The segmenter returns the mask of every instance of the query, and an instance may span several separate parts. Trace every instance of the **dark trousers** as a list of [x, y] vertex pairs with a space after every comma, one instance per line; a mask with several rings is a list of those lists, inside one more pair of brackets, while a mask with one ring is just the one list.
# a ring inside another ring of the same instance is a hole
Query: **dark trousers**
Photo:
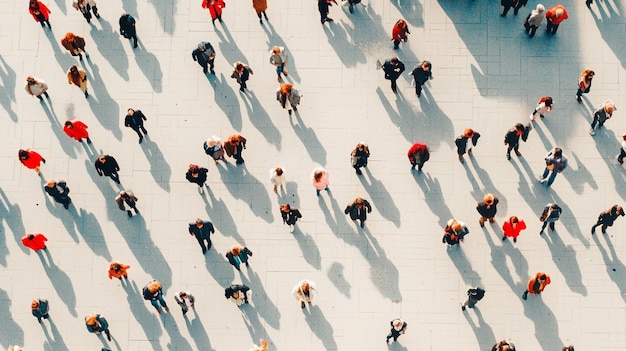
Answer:
[[620, 148], [620, 154], [619, 154], [617, 159], [620, 164], [624, 163], [623, 162], [624, 157], [626, 157], [626, 151], [622, 148]]
[[422, 85], [416, 81], [415, 84], [415, 88], [416, 94], [419, 98], [421, 95], [422, 89]]
[[138, 46], [137, 41], [138, 39], [136, 33], [133, 34], [128, 36], [128, 39], [133, 39], [133, 46], [136, 48]]
[[237, 147], [237, 151], [233, 156], [233, 157], [236, 161], [237, 164], [240, 164], [245, 162], [241, 155], [243, 148], [241, 144], [240, 143]]
[[605, 233], [608, 226], [605, 224], [603, 224], [601, 220], [598, 220], [598, 222], [592, 226], [592, 232], [596, 230], [594, 229], [598, 226], [602, 226], [601, 229], [602, 233]]
[[117, 183], [119, 184], [120, 182], [119, 177], [119, 173], [118, 175], [117, 171], [112, 172], [111, 174], [107, 175], [109, 177]]
[[401, 41], [399, 40], [395, 40], [393, 41], [394, 43], [394, 49], [398, 49], [399, 47], [399, 45]]
[[209, 59], [204, 65], [200, 65], [203, 67], [203, 72], [206, 74], [209, 68], [213, 73], [214, 69], [214, 59]]
[[394, 342], [397, 341], [398, 337], [402, 334], [396, 330], [393, 327], [390, 332], [387, 336], [387, 341], [391, 338], [393, 337]]
[[519, 143], [515, 143], [517, 144], [508, 144], [507, 153], [508, 156], [510, 156], [511, 149], [512, 150], [513, 150], [517, 153], [519, 149]]
[[559, 26], [559, 24], [554, 24], [549, 21], [547, 21], [547, 32], [551, 33], [549, 34], [554, 34], [556, 33]]
[[529, 26], [527, 30], [526, 30], [529, 35], [530, 38], [534, 37], [535, 34], [538, 27], [534, 26], [530, 25], [532, 26]]
[[71, 202], [71, 198], [68, 196], [57, 196], [59, 197], [55, 197], [54, 200], [59, 203], [63, 204], [64, 208], [67, 209], [68, 209], [69, 205]]
[[222, 22], [221, 13], [219, 14], [217, 14], [215, 18], [212, 19], [212, 24], [214, 25], [216, 20], [219, 20], [220, 24]]
[[136, 126], [132, 126], [131, 124], [131, 129], [136, 132], [140, 139], [143, 139], [143, 136], [141, 132], [142, 132], [145, 134], [147, 134], [147, 130], [144, 128], [143, 124]]
[[555, 230], [555, 222], [549, 222], [546, 220], [545, 222], [544, 220], [541, 230], [542, 233], [546, 227], [547, 226], [549, 225], [550, 230]]
[[[198, 242], [202, 249], [203, 254], [209, 249], [211, 249], [212, 245], [211, 241], [209, 237], [201, 238], [196, 236], [196, 238]], [[205, 244], [206, 241], [206, 246]]]
[[604, 123], [605, 122], [599, 122], [599, 120], [597, 116], [594, 116], [594, 118], [591, 124], [591, 129], [595, 129], [596, 125], [599, 125], [597, 126], [602, 127]]
[[397, 83], [396, 85], [397, 78], [393, 79], [394, 78], [390, 79], [391, 81], [391, 88], [394, 93], [397, 91]]

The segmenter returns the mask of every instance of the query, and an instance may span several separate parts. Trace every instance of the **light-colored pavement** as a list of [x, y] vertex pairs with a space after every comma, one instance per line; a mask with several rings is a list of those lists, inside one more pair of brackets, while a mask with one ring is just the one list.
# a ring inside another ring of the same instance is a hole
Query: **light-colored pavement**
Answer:
[[[391, 318], [405, 318], [410, 328], [393, 350], [488, 350], [496, 339], [511, 338], [521, 350], [556, 350], [573, 342], [578, 350], [626, 350], [626, 312], [625, 219], [620, 218], [606, 235], [591, 236], [589, 230], [599, 212], [626, 199], [625, 172], [615, 161], [623, 126], [625, 64], [623, 3], [612, 0], [597, 1], [589, 12], [582, 0], [564, 2], [570, 17], [552, 37], [541, 28], [532, 40], [524, 35], [521, 21], [536, 3], [502, 19], [497, 1], [364, 1], [351, 16], [345, 5], [330, 8], [335, 22], [321, 26], [314, 1], [270, 1], [266, 26], [260, 26], [249, 0], [227, 1], [223, 25], [213, 27], [199, 0], [99, 1], [100, 19], [88, 25], [66, 0], [50, 1], [52, 34], [31, 19], [24, 1], [1, 0], [0, 5], [0, 102], [1, 106], [0, 205], [0, 347], [21, 343], [29, 350], [99, 350], [105, 341], [87, 333], [82, 317], [95, 310], [111, 322], [112, 350], [246, 350], [261, 337], [270, 341], [270, 350], [382, 350]], [[435, 78], [418, 101], [406, 76], [399, 80], [400, 93], [395, 97], [374, 62], [397, 54], [410, 71], [419, 60], [432, 60]], [[290, 54], [289, 79], [304, 95], [299, 113], [290, 119], [275, 101], [276, 77], [267, 55], [273, 45], [285, 45]], [[43, 167], [44, 178], [66, 179], [74, 202], [71, 212], [50, 201], [41, 189], [42, 180], [16, 160], [17, 149], [30, 147], [38, 151], [49, 161]], [[118, 187], [108, 179], [97, 177], [92, 163], [100, 150], [118, 158], [123, 186], [137, 194], [142, 215], [129, 220], [113, 201]], [[77, 88], [66, 84], [65, 71], [75, 61], [58, 43], [67, 30], [85, 36], [91, 58], [83, 64], [89, 76], [91, 97], [86, 101]], [[536, 124], [527, 143], [521, 145], [522, 158], [505, 159], [504, 134], [515, 122], [525, 122], [542, 94], [555, 97], [555, 110]], [[239, 131], [248, 139], [245, 166], [213, 165], [202, 151], [202, 142], [212, 134], [224, 137]], [[545, 152], [557, 144], [563, 148], [571, 163], [549, 190], [537, 182]], [[196, 241], [187, 234], [187, 223], [197, 217], [209, 218], [215, 225], [214, 248], [204, 258]], [[141, 287], [153, 278], [163, 282], [171, 312], [160, 317], [140, 295]], [[209, 40], [217, 50], [216, 76], [205, 77], [189, 54], [200, 40]], [[467, 126], [483, 134], [472, 158], [462, 166], [457, 160], [453, 140]], [[498, 224], [480, 229], [475, 204], [488, 191], [500, 196]], [[59, 126], [70, 117], [88, 123], [95, 149], [88, 151], [65, 136]], [[370, 200], [374, 208], [364, 231], [358, 230], [342, 211], [358, 195]], [[472, 232], [460, 246], [448, 249], [441, 243], [442, 227], [452, 217], [466, 222]], [[20, 238], [27, 232], [42, 232], [49, 238], [50, 266], [20, 246]], [[291, 294], [292, 287], [304, 277], [317, 282], [318, 296], [311, 310], [303, 313]], [[136, 134], [121, 125], [128, 106], [145, 112], [150, 139], [138, 146]], [[587, 134], [592, 111], [606, 99], [614, 99], [619, 110], [593, 138]], [[250, 269], [238, 274], [227, 262], [223, 254], [234, 243], [246, 244], [254, 253]], [[421, 174], [411, 173], [405, 153], [414, 141], [427, 142], [432, 156]], [[555, 232], [539, 237], [539, 212], [553, 200], [565, 210]], [[210, 190], [203, 197], [183, 177], [189, 162], [208, 165]], [[368, 143], [373, 154], [364, 176], [357, 177], [349, 165], [349, 153], [359, 140]], [[223, 288], [238, 281], [252, 286], [252, 304], [239, 309], [223, 297]], [[541, 296], [520, 300], [528, 277], [538, 271], [550, 273], [553, 282]], [[514, 213], [529, 225], [516, 244], [501, 241], [500, 223]], [[50, 86], [51, 103], [42, 105], [23, 91], [26, 75], [43, 78]], [[136, 51], [119, 34], [117, 20], [124, 10], [136, 17], [140, 47]], [[240, 94], [230, 75], [235, 60], [247, 61], [254, 71], [247, 94]], [[329, 169], [332, 193], [316, 197], [309, 179], [312, 168], [321, 165]], [[298, 231], [291, 235], [280, 219], [278, 205], [288, 201], [304, 214]], [[130, 264], [131, 289], [107, 279], [107, 265], [112, 258]], [[574, 99], [578, 73], [588, 67], [598, 73], [582, 107]], [[396, 53], [388, 36], [394, 22], [401, 16], [408, 21], [412, 34]], [[196, 294], [197, 310], [185, 321], [172, 298], [182, 288]], [[488, 292], [476, 309], [462, 314], [459, 304], [469, 286], [482, 285]], [[52, 321], [40, 327], [28, 308], [31, 298], [50, 299]], [[289, 183], [286, 194], [276, 197], [269, 186], [269, 168], [284, 166]]]

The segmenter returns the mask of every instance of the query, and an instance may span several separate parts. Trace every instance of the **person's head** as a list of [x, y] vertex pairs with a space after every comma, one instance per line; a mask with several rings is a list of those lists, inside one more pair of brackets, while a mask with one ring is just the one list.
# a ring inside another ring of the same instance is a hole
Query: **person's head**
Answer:
[[539, 275], [538, 279], [542, 281], [545, 281], [547, 279], [547, 275], [544, 273], [543, 273]]
[[69, 70], [72, 75], [78, 74], [78, 69], [76, 65], [72, 65]]
[[196, 173], [198, 172], [199, 168], [199, 166], [195, 164], [189, 164], [188, 169], [188, 171], [190, 171], [195, 174]]
[[73, 129], [73, 125], [71, 121], [67, 120], [64, 124], [64, 126], [71, 129], [72, 127]]
[[360, 151], [365, 151], [366, 145], [362, 143], [358, 143], [356, 146], [356, 149]]
[[236, 62], [234, 66], [236, 71], [239, 73], [243, 72], [244, 68], [244, 67], [243, 63], [239, 62]]
[[489, 206], [493, 205], [495, 198], [491, 193], [489, 193], [485, 195], [483, 200], [486, 205]]
[[555, 12], [556, 19], [557, 18], [561, 18], [564, 14], [564, 10], [562, 8], [558, 8]]
[[395, 56], [393, 56], [390, 60], [391, 64], [396, 65], [399, 61], [399, 59]]
[[33, 77], [29, 75], [26, 79], [27, 83], [30, 85], [34, 85], [36, 83], [36, 79]]
[[467, 138], [471, 138], [474, 136], [474, 132], [473, 129], [469, 128], [466, 128], [463, 133], [463, 135]]
[[319, 182], [321, 179], [323, 175], [323, 171], [321, 170], [316, 170], [314, 173], [314, 177], [313, 177], [316, 182]]
[[559, 147], [555, 147], [554, 149], [554, 153], [553, 153], [555, 158], [561, 158], [562, 156], [562, 149]]
[[30, 8], [37, 10], [39, 10], [39, 4], [37, 0], [30, 0], [29, 5]]
[[562, 351], [575, 351], [574, 346], [575, 345], [570, 345], [568, 346], [564, 346], [562, 349]]
[[241, 252], [241, 247], [238, 245], [234, 245], [231, 249], [231, 254], [234, 256], [238, 256]]
[[272, 49], [272, 53], [275, 55], [279, 55], [280, 53], [280, 47], [278, 46], [274, 46]]
[[515, 224], [519, 222], [519, 218], [516, 216], [511, 216], [509, 219], [509, 223], [511, 224]]
[[276, 174], [279, 176], [281, 176], [284, 172], [282, 168], [281, 167], [277, 167], [275, 170]]
[[65, 35], [65, 39], [66, 39], [71, 41], [75, 39], [75, 35], [71, 32], [67, 32]]
[[97, 318], [95, 314], [91, 314], [86, 317], [85, 316], [85, 321], [87, 325], [92, 326], [96, 325], [97, 323]]
[[541, 4], [538, 4], [536, 7], [536, 11], [540, 13], [543, 13], [545, 11], [545, 7]]
[[133, 116], [135, 111], [134, 109], [130, 108], [127, 110], [127, 114], [130, 116]]
[[231, 145], [236, 146], [240, 143], [239, 139], [237, 137], [233, 136], [228, 139], [228, 141]]
[[31, 309], [35, 310], [39, 308], [39, 304], [40, 305], [38, 300], [34, 299], [33, 301], [32, 299], [31, 305]]
[[622, 216], [626, 215], [625, 214], [622, 206], [617, 206], [616, 209], [616, 213]]
[[310, 285], [307, 281], [303, 281], [305, 282], [302, 282], [300, 287], [303, 293], [308, 294], [310, 291]]
[[402, 19], [401, 19], [396, 22], [396, 26], [397, 26], [401, 28], [405, 28], [406, 26], [406, 22]]
[[425, 61], [422, 62], [421, 66], [424, 71], [430, 71], [432, 64], [431, 66], [431, 62], [425, 60]]
[[27, 239], [30, 240], [34, 240], [35, 236], [34, 234], [28, 234]]
[[557, 204], [553, 203], [550, 205], [550, 208], [553, 210], [557, 210], [559, 208]]
[[113, 262], [112, 264], [111, 262], [110, 269], [111, 269], [116, 272], [120, 271], [121, 269], [121, 265], [119, 263], [115, 262]]
[[398, 319], [399, 320], [395, 320], [393, 324], [394, 327], [398, 328], [402, 327], [403, 323], [402, 321]]
[[457, 233], [461, 232], [462, 228], [462, 225], [459, 223], [455, 221], [451, 226], [451, 229], [456, 233]]
[[605, 109], [609, 114], [615, 112], [613, 111], [617, 111], [617, 109], [614, 103], [612, 102], [607, 102], [605, 106]]
[[29, 159], [29, 155], [27, 151], [22, 149], [21, 148], [18, 152], [18, 158], [21, 160], [25, 160]]
[[288, 83], [287, 83], [280, 85], [280, 92], [283, 94], [290, 94], [293, 87], [293, 85]]
[[589, 69], [585, 69], [581, 74], [581, 76], [585, 78], [587, 80], [591, 80], [595, 76], [595, 72], [593, 70]]
[[232, 294], [232, 296], [234, 299], [238, 299], [239, 297], [239, 291], [234, 291]]
[[523, 133], [524, 129], [524, 125], [520, 123], [516, 123], [518, 124], [514, 124], [516, 125], [514, 126], [517, 134], [520, 135]]
[[205, 44], [204, 42], [200, 42], [197, 47], [200, 51], [205, 51]]
[[202, 228], [204, 224], [203, 220], [200, 218], [196, 218], [195, 223], [195, 224], [198, 228]]
[[623, 140], [626, 141], [626, 134], [625, 132], [622, 136]]
[[128, 199], [130, 197], [126, 191], [123, 190], [119, 192], [119, 196], [124, 199]]
[[53, 188], [56, 184], [56, 181], [53, 179], [51, 179], [47, 181], [46, 185], [51, 188], [52, 186]]
[[187, 293], [184, 291], [180, 291], [182, 292], [178, 292], [180, 293], [178, 294], [180, 298], [184, 298], [183, 299], [187, 297]]
[[157, 281], [153, 281], [148, 285], [148, 289], [151, 293], [155, 293], [161, 288], [161, 284]]
[[282, 212], [288, 212], [292, 209], [291, 208], [289, 204], [284, 204], [280, 206], [281, 213]]
[[102, 163], [105, 163], [106, 161], [106, 155], [102, 154], [104, 155], [100, 155], [98, 158], [98, 161]]
[[552, 107], [553, 105], [553, 101], [552, 97], [547, 97], [545, 101], [546, 102], [544, 102], [547, 107]]

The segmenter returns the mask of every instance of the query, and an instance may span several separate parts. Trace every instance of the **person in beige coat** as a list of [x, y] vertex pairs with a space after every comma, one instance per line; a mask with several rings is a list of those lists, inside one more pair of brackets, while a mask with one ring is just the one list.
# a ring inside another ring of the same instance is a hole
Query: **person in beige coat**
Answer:
[[532, 10], [530, 14], [529, 14], [524, 22], [525, 29], [528, 34], [530, 38], [534, 37], [537, 29], [541, 24], [545, 16], [545, 8], [542, 4], [538, 4], [535, 10]]
[[259, 19], [260, 24], [263, 25], [262, 17], [261, 16], [263, 15], [267, 21], [268, 19], [266, 12], [265, 12], [268, 6], [267, 5], [267, 0], [252, 0], [252, 5], [256, 12]]
[[29, 95], [37, 97], [39, 100], [43, 100], [42, 95], [49, 99], [49, 96], [47, 92], [49, 86], [42, 80], [37, 79], [29, 75], [26, 79], [27, 82], [25, 86], [25, 90]]
[[304, 309], [306, 305], [305, 303], [311, 304], [313, 298], [316, 291], [315, 288], [315, 284], [311, 281], [303, 280], [295, 286], [292, 292], [295, 296], [296, 300], [300, 302], [300, 306]]
[[85, 98], [88, 98], [89, 95], [87, 89], [87, 75], [85, 71], [81, 69], [79, 69], [76, 65], [72, 65], [67, 72], [68, 84], [73, 84], [79, 87], [84, 94]]

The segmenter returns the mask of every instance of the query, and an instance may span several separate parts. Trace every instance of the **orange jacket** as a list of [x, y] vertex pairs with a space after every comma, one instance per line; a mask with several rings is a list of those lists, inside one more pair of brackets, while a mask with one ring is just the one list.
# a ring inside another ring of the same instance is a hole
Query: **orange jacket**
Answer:
[[[563, 21], [567, 19], [568, 19], [568, 15], [563, 5], [559, 4], [549, 9], [546, 13], [546, 19], [551, 23], [558, 25]], [[561, 17], [557, 18], [556, 16], [556, 12], [559, 8], [563, 11], [563, 15]]]
[[120, 270], [116, 272], [116, 271], [111, 268], [110, 270], [109, 268], [108, 275], [109, 279], [115, 278], [119, 278], [127, 276], [127, 272], [126, 271], [131, 267], [128, 265], [126, 265], [119, 263], [120, 265]]
[[[528, 292], [532, 294], [536, 294], [542, 292], [545, 288], [545, 287], [551, 283], [551, 281], [550, 276], [542, 272], [538, 272], [535, 277], [533, 277], [528, 281], [528, 285], [527, 288]], [[539, 279], [542, 275], [546, 275], [546, 279], [543, 281], [539, 280]], [[539, 283], [538, 288], [534, 290], [535, 284], [537, 282]]]

